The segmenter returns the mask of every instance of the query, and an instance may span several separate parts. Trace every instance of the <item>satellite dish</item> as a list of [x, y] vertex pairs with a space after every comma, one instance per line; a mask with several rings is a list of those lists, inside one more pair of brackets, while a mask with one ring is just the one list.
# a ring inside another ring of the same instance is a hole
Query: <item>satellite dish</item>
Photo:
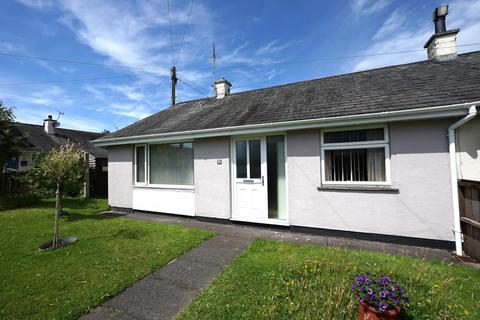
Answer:
[[60, 122], [56, 121], [54, 123], [53, 121], [53, 126], [56, 128], [60, 126], [62, 124]]

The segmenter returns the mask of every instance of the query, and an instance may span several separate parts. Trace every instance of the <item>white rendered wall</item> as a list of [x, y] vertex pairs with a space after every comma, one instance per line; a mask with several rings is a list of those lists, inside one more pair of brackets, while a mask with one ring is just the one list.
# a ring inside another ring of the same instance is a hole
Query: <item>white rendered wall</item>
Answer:
[[188, 189], [149, 188], [148, 187], [133, 187], [133, 209], [137, 210], [184, 215], [191, 216], [195, 216], [195, 195], [194, 190]]
[[230, 141], [229, 137], [221, 137], [223, 138], [200, 139], [194, 141], [194, 172], [195, 190], [196, 216], [229, 219], [231, 210], [230, 179]]
[[287, 135], [289, 209], [290, 225], [339, 230], [444, 240], [453, 240], [452, 227], [452, 213], [447, 136], [447, 126], [455, 120], [445, 119], [443, 120], [393, 123], [389, 125], [391, 158], [391, 168], [393, 187], [399, 188], [399, 193], [344, 191], [317, 191], [320, 181], [320, 130], [289, 131]]
[[132, 208], [132, 203], [133, 197], [132, 193], [133, 175], [133, 146], [130, 145], [126, 146], [108, 147], [108, 202], [110, 206], [124, 208]]

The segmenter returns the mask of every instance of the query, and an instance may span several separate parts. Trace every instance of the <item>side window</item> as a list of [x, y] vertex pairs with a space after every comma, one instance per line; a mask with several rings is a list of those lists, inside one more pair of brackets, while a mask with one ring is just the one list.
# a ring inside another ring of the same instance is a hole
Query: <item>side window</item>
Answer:
[[143, 145], [142, 146], [138, 146], [136, 147], [135, 160], [136, 171], [135, 178], [136, 183], [145, 183], [146, 181], [146, 147], [147, 146]]
[[348, 130], [330, 131], [322, 132], [322, 183], [327, 184], [385, 184], [389, 183], [388, 171], [389, 159], [389, 150], [388, 137], [385, 126], [380, 128], [375, 128]]

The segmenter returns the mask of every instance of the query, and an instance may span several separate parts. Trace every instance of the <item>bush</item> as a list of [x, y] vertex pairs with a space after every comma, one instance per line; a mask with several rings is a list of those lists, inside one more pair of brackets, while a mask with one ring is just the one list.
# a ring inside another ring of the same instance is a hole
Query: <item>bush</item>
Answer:
[[7, 210], [19, 208], [24, 207], [30, 207], [35, 205], [39, 203], [41, 199], [39, 196], [32, 194], [2, 194], [0, 197], [0, 210]]
[[[56, 181], [52, 179], [47, 179], [41, 166], [44, 160], [48, 153], [38, 153], [33, 155], [32, 165], [30, 169], [25, 177], [25, 184], [30, 186], [32, 192], [36, 195], [43, 198], [48, 198], [55, 194], [56, 188]], [[79, 196], [83, 189], [83, 176], [79, 176], [78, 179], [65, 182], [63, 186], [63, 194], [67, 196], [74, 197]]]

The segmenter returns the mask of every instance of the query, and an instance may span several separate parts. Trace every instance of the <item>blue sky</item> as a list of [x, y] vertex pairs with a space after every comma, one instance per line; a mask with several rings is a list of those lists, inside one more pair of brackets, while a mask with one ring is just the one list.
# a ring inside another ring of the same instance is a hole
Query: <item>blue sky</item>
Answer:
[[[224, 77], [233, 83], [232, 91], [237, 92], [286, 83], [427, 59], [422, 46], [433, 32], [432, 10], [443, 1], [350, 0], [340, 1], [280, 1], [276, 0], [250, 1], [194, 1], [189, 19], [191, 0], [170, 0], [170, 20], [167, 0], [117, 1], [113, 0], [93, 1], [19, 0], [0, 2], [0, 98], [7, 106], [15, 106], [18, 121], [41, 124], [46, 115], [63, 111], [62, 127], [95, 131], [106, 129], [113, 131], [169, 106], [170, 94], [169, 69], [174, 61], [179, 75], [177, 101], [191, 100], [211, 94], [211, 61], [212, 41], [216, 42], [217, 64], [216, 78]], [[480, 41], [480, 0], [450, 0], [450, 13], [447, 19], [447, 28], [461, 28], [458, 38], [459, 52], [480, 50], [480, 46], [461, 46]], [[412, 50], [422, 50], [417, 52], [372, 56], [368, 54]], [[69, 61], [77, 63], [21, 58], [17, 55]]]

